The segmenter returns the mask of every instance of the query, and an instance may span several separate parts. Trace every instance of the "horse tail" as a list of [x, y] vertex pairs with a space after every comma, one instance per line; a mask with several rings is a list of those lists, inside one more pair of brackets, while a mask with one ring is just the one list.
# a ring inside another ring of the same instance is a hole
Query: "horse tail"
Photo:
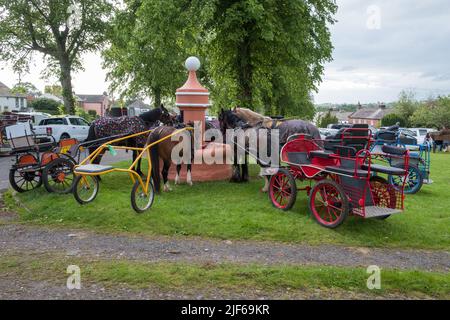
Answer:
[[[152, 172], [151, 174], [156, 193], [160, 193], [161, 186], [161, 182], [159, 164], [159, 158], [158, 145], [155, 145], [150, 148], [150, 156], [152, 168]], [[149, 139], [149, 144], [157, 140], [151, 139]]]

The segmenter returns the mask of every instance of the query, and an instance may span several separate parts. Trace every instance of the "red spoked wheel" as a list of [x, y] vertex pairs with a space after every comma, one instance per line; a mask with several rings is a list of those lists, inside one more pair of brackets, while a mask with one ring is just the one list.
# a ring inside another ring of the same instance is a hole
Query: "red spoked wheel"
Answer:
[[272, 203], [276, 208], [286, 211], [291, 209], [295, 203], [297, 194], [297, 188], [296, 184], [295, 179], [291, 173], [286, 169], [279, 169], [278, 172], [271, 177], [269, 187], [269, 197]]
[[[393, 186], [389, 184], [387, 180], [381, 177], [377, 176], [370, 177], [370, 187], [373, 200], [375, 206], [395, 209], [397, 204], [397, 199], [396, 192]], [[389, 215], [381, 216], [375, 218], [381, 220], [387, 219], [391, 216]]]
[[311, 191], [309, 202], [310, 211], [318, 223], [323, 226], [329, 228], [336, 228], [343, 223], [349, 213], [349, 205], [347, 197], [342, 187], [332, 180], [322, 180], [313, 187]]

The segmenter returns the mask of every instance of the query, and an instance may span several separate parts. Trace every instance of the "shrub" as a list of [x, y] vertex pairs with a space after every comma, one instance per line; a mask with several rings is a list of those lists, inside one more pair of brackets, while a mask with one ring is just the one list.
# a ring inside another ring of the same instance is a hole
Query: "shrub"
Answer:
[[403, 117], [402, 116], [395, 113], [391, 113], [383, 117], [381, 121], [381, 126], [387, 127], [388, 126], [392, 126], [398, 123], [399, 123], [401, 127], [405, 127], [408, 125], [408, 121]]

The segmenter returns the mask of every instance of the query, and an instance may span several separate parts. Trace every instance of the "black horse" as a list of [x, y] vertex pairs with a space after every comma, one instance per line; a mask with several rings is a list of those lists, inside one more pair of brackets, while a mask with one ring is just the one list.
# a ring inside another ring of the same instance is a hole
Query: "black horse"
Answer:
[[[173, 124], [173, 118], [165, 107], [162, 104], [160, 107], [144, 113], [138, 116], [108, 117], [102, 117], [94, 120], [91, 124], [86, 142], [118, 135], [130, 135], [146, 131], [160, 125], [160, 123], [167, 124]], [[132, 138], [131, 138], [124, 141], [122, 145], [140, 148], [144, 147], [147, 141], [148, 134]], [[142, 175], [141, 166], [141, 160], [140, 158], [135, 169], [137, 173]], [[93, 163], [98, 164], [101, 162], [102, 154], [94, 159]], [[97, 145], [93, 145], [88, 148], [90, 154], [96, 150]], [[133, 150], [133, 161], [137, 158], [138, 152]]]
[[[320, 133], [317, 127], [307, 121], [301, 120], [297, 120], [275, 121], [270, 127], [262, 126], [252, 127], [243, 119], [239, 117], [231, 110], [226, 110], [222, 109], [219, 115], [220, 127], [224, 135], [227, 129], [242, 129], [246, 130], [250, 128], [257, 130], [257, 137], [259, 137], [259, 130], [264, 130], [267, 134], [267, 146], [271, 146], [272, 130], [277, 129], [278, 131], [278, 142], [279, 150], [281, 150], [282, 146], [288, 142], [288, 138], [296, 134], [307, 134], [316, 140], [320, 140]], [[248, 163], [247, 159], [248, 151], [248, 146], [245, 146], [246, 154], [244, 164], [241, 165], [242, 169], [242, 176], [239, 171], [241, 171], [237, 162], [237, 157], [234, 157], [234, 166], [232, 182], [244, 182], [248, 181]], [[257, 150], [252, 154], [256, 156], [258, 163], [262, 168], [267, 168], [271, 164], [263, 163], [259, 160], [261, 152], [270, 157], [272, 156], [270, 148], [266, 150], [259, 150], [259, 146]], [[268, 188], [268, 180], [266, 175], [265, 178], [265, 185], [262, 191], [266, 192]], [[237, 143], [234, 143], [234, 151], [236, 155]], [[276, 154], [277, 158], [279, 163], [279, 154]]]

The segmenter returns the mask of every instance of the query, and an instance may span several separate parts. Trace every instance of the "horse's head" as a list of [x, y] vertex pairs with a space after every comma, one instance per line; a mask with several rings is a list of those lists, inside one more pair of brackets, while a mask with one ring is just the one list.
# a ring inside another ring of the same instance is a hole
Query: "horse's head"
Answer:
[[220, 128], [224, 135], [227, 128], [228, 129], [235, 129], [239, 128], [242, 129], [246, 129], [251, 127], [249, 124], [239, 117], [231, 110], [225, 110], [222, 108], [219, 114], [219, 118]]

